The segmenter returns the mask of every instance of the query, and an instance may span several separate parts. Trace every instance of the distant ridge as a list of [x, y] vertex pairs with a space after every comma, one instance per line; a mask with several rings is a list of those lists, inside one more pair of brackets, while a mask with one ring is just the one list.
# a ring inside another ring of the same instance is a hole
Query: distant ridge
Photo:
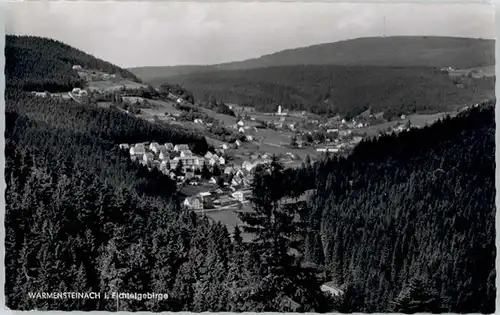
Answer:
[[387, 66], [394, 66], [441, 67], [468, 68], [495, 65], [495, 41], [488, 39], [479, 39], [452, 37], [420, 36], [395, 36], [391, 37], [372, 37], [360, 38], [285, 50], [251, 59], [214, 65], [196, 65], [137, 67], [128, 69], [146, 82], [157, 79], [189, 74], [225, 70], [240, 70], [279, 66], [302, 65]]

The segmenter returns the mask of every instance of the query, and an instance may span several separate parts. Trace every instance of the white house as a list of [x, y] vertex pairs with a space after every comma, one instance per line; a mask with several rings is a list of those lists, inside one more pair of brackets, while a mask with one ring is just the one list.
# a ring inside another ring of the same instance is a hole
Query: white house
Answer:
[[205, 159], [210, 159], [214, 156], [213, 155], [212, 153], [208, 151], [204, 156]]
[[245, 133], [245, 129], [242, 127], [241, 126], [238, 130], [239, 133]]
[[213, 177], [211, 177], [209, 181], [209, 183], [214, 184], [218, 183], [217, 182], [217, 180]]
[[193, 197], [189, 197], [185, 199], [183, 205], [190, 209], [195, 210], [202, 210], [203, 208], [203, 204], [200, 198], [195, 196]]
[[152, 142], [149, 146], [149, 150], [153, 151], [154, 153], [158, 153], [160, 149], [160, 147], [159, 143], [155, 142]]
[[339, 149], [337, 148], [331, 148], [324, 147], [320, 148], [317, 148], [316, 151], [319, 152], [330, 152], [335, 153], [339, 152]]
[[248, 161], [244, 161], [242, 164], [242, 168], [248, 171], [251, 171], [254, 167], [255, 166], [252, 162]]
[[74, 65], [73, 64], [72, 69], [78, 71], [82, 71], [83, 69], [81, 65]]
[[327, 133], [338, 133], [339, 131], [339, 129], [337, 128], [333, 128], [335, 129], [329, 129], [328, 128]]
[[239, 147], [242, 145], [241, 141], [240, 140], [236, 140], [235, 143], [236, 146]]
[[130, 155], [142, 155], [146, 153], [145, 148], [143, 144], [135, 144], [131, 149], [130, 147], [129, 153], [130, 151]]
[[189, 150], [189, 146], [186, 144], [177, 144], [179, 145], [175, 145], [174, 150], [174, 151], [179, 152]]
[[247, 141], [253, 141], [253, 136], [251, 135], [247, 135], [246, 138]]
[[219, 163], [219, 159], [217, 159], [214, 157], [212, 157], [208, 162], [209, 165], [212, 166], [213, 166]]
[[201, 124], [204, 122], [200, 119], [195, 119], [194, 122], [196, 124]]
[[176, 102], [178, 103], [176, 104], [180, 104], [184, 101], [180, 98], [178, 98]]
[[237, 124], [239, 127], [243, 127], [244, 126], [244, 122], [241, 120], [240, 121], [239, 120]]
[[238, 190], [232, 194], [233, 198], [241, 202], [248, 200], [246, 199], [251, 196], [252, 192], [251, 190]]
[[320, 286], [321, 291], [328, 293], [333, 296], [339, 296], [343, 294], [344, 292], [332, 281], [333, 282], [328, 282]]
[[221, 165], [225, 165], [226, 161], [224, 157], [220, 157], [219, 160], [219, 164]]
[[181, 150], [180, 157], [189, 157], [193, 156], [192, 152], [189, 150], [183, 150], [182, 152]]
[[159, 159], [163, 161], [165, 160], [169, 160], [170, 156], [170, 155], [167, 149], [165, 148], [161, 148], [160, 150]]
[[125, 150], [129, 150], [130, 148], [128, 144], [120, 144], [119, 147], [120, 149]]
[[224, 144], [223, 143], [221, 147], [223, 147], [221, 148], [225, 150], [229, 149], [229, 145], [225, 143]]
[[148, 152], [144, 154], [143, 155], [143, 161], [148, 162], [152, 162], [153, 160], [153, 154], [149, 152]]

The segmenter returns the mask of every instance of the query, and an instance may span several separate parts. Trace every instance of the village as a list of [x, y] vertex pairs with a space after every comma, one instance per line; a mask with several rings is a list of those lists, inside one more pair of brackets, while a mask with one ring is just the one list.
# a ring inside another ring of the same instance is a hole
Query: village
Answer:
[[234, 163], [228, 163], [225, 151], [229, 148], [228, 144], [223, 145], [214, 152], [208, 152], [203, 156], [197, 156], [192, 152], [187, 144], [179, 144], [150, 142], [152, 143], [120, 144], [120, 149], [127, 150], [130, 155], [131, 160], [138, 163], [152, 171], [154, 169], [161, 172], [176, 182], [181, 192], [185, 192], [187, 196], [182, 204], [187, 208], [195, 211], [220, 209], [247, 203], [251, 193], [250, 186], [252, 182], [256, 165], [267, 163], [271, 161], [270, 155], [254, 155], [249, 159], [240, 164]]

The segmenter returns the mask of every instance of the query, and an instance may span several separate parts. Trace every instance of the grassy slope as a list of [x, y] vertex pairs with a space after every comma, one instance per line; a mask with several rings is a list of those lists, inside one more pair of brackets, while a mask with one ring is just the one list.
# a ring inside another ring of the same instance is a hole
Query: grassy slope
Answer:
[[387, 66], [418, 66], [466, 68], [494, 65], [494, 40], [489, 40], [465, 38], [439, 37], [398, 36], [383, 38], [378, 37], [368, 38], [361, 38], [286, 50], [252, 59], [236, 62], [225, 63], [217, 65], [201, 66], [196, 65], [161, 67], [139, 67], [128, 69], [146, 82], [156, 79], [164, 79], [174, 76], [200, 72], [208, 72], [218, 70], [229, 70], [250, 69], [271, 66], [298, 65], [304, 64], [317, 65], [364, 65]]

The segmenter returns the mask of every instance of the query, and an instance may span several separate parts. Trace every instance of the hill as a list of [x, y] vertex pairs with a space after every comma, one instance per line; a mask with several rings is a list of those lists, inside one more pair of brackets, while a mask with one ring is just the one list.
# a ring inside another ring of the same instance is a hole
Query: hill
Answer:
[[134, 74], [127, 70], [118, 67], [56, 40], [32, 36], [22, 36], [6, 35], [5, 55], [6, 61], [5, 73], [7, 86], [10, 87], [20, 88], [27, 91], [45, 91], [54, 92], [67, 91], [74, 87], [82, 87], [84, 82], [80, 78], [77, 72], [71, 68], [74, 65], [80, 65], [84, 68], [89, 69], [93, 69], [116, 75], [137, 82], [142, 82]]
[[[473, 79], [465, 77], [452, 79], [445, 73], [433, 68], [425, 67], [346, 66], [328, 66], [308, 65], [306, 66], [284, 66], [242, 70], [210, 72], [171, 77], [168, 82], [179, 84], [193, 93], [196, 100], [206, 100], [213, 96], [217, 99], [225, 102], [257, 107], [258, 110], [271, 112], [276, 110], [278, 104], [290, 110], [307, 110], [319, 114], [337, 114], [354, 116], [369, 108], [376, 112], [387, 111], [388, 119], [392, 116], [417, 112], [438, 112], [488, 99], [494, 96], [494, 78]], [[152, 84], [160, 84], [163, 80], [152, 80]]]
[[361, 38], [286, 50], [242, 61], [203, 66], [197, 65], [154, 67], [139, 67], [128, 69], [146, 82], [158, 79], [165, 79], [173, 76], [204, 72], [211, 72], [221, 70], [237, 70], [276, 66], [303, 65], [342, 65], [365, 66], [409, 66], [438, 67], [468, 68], [495, 65], [495, 45], [494, 40], [490, 40], [466, 38], [422, 36], [396, 36], [383, 38], [379, 37]]
[[495, 159], [495, 138], [494, 101], [486, 105], [444, 120], [424, 129], [415, 129], [396, 135], [385, 136], [361, 143], [348, 158], [334, 158], [312, 167], [297, 177], [296, 183], [309, 183], [309, 188], [317, 188], [317, 192], [310, 201], [310, 214], [307, 219], [311, 234], [308, 238], [307, 260], [326, 266], [330, 278], [345, 290], [346, 295], [340, 303], [342, 312], [369, 312], [432, 313], [436, 312], [469, 313], [491, 313], [495, 311]]

